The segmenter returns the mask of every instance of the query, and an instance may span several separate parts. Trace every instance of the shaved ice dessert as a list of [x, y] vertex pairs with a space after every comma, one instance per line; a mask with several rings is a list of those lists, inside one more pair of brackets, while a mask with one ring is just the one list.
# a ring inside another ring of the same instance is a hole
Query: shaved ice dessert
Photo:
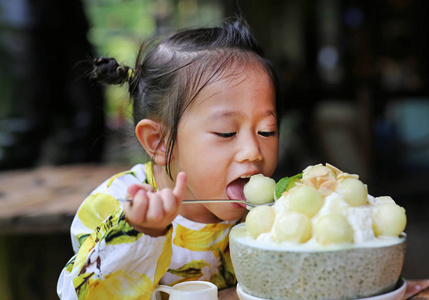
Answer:
[[386, 293], [393, 290], [400, 277], [405, 253], [406, 236], [403, 232], [406, 225], [406, 211], [389, 196], [375, 197], [368, 194], [368, 187], [360, 180], [358, 175], [345, 173], [329, 164], [308, 166], [301, 174], [281, 179], [270, 192], [276, 200], [273, 206], [262, 206], [254, 208], [248, 213], [245, 224], [238, 225], [232, 229], [230, 236], [231, 257], [240, 287], [248, 294], [265, 299], [356, 299]]

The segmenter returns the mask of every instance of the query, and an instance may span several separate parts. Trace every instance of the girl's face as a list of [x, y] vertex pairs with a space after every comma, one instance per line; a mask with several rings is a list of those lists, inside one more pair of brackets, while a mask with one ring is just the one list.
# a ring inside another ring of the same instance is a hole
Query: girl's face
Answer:
[[[275, 91], [271, 80], [265, 71], [260, 66], [252, 66], [240, 75], [227, 77], [213, 83], [204, 88], [180, 120], [178, 128], [177, 141], [171, 164], [171, 170], [174, 179], [178, 171], [184, 171], [187, 175], [187, 188], [184, 199], [213, 199], [244, 198], [243, 191], [243, 185], [249, 179], [242, 179], [260, 173], [270, 177], [275, 169], [278, 157], [278, 140]], [[241, 218], [247, 210], [244, 206], [232, 203], [219, 204], [215, 203], [182, 205], [180, 214], [189, 219], [203, 223], [216, 222], [222, 220], [235, 220]]]

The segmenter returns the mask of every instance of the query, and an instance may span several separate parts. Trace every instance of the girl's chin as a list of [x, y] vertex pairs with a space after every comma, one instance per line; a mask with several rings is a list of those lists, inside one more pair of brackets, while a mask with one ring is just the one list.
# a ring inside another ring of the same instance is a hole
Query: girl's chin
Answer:
[[226, 207], [224, 212], [223, 210], [221, 213], [217, 214], [217, 217], [225, 221], [233, 221], [237, 220], [241, 218], [246, 214], [248, 210], [244, 204], [234, 203], [229, 203], [230, 207], [228, 211]]

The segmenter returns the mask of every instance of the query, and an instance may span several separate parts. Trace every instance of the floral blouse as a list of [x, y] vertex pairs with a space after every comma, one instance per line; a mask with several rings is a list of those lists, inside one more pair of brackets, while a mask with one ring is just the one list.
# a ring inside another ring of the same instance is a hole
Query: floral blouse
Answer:
[[238, 221], [226, 221], [214, 224], [196, 223], [178, 215], [165, 236], [151, 237], [137, 231], [126, 222], [120, 199], [125, 197], [128, 186], [133, 183], [149, 183], [156, 189], [152, 163], [135, 165], [131, 170], [120, 173], [107, 180], [90, 194], [80, 206], [71, 226], [71, 235], [73, 248], [76, 253], [66, 265], [60, 276], [57, 287], [58, 296], [63, 299], [150, 299], [151, 293], [158, 283], [170, 285], [185, 281], [196, 280], [211, 281], [221, 289], [235, 285], [236, 281], [229, 254], [228, 237], [230, 230]]

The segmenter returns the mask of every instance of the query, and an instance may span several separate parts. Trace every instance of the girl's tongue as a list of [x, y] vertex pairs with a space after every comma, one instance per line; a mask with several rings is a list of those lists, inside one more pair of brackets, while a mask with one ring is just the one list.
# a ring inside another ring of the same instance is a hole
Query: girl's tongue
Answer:
[[246, 199], [243, 192], [244, 186], [249, 180], [249, 179], [242, 178], [238, 178], [229, 184], [226, 189], [226, 193], [230, 200], [231, 199], [235, 199], [246, 200]]

